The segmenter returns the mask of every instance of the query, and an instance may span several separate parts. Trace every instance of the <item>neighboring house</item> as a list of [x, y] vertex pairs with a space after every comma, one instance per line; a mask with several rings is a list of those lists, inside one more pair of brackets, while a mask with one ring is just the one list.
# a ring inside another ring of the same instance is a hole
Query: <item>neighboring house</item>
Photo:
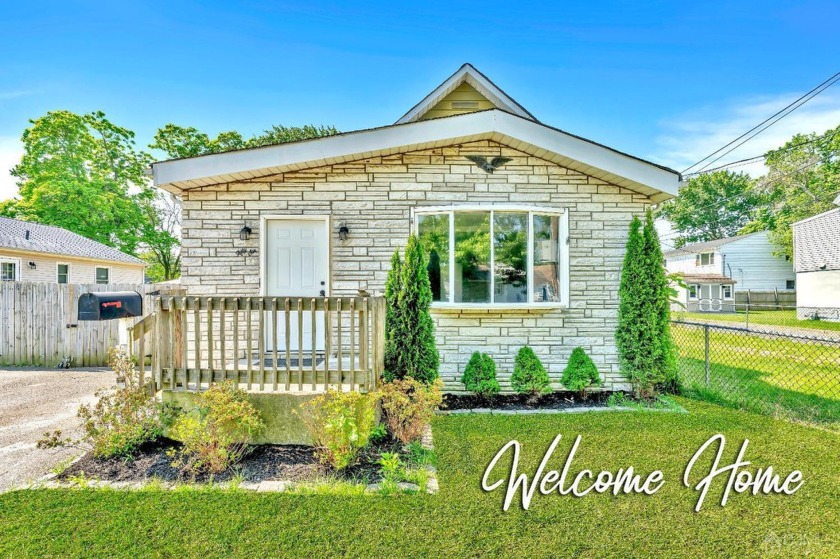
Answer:
[[791, 262], [786, 257], [774, 255], [774, 248], [766, 231], [753, 233], [706, 242], [687, 245], [681, 248], [664, 252], [667, 270], [672, 273], [678, 272], [683, 274], [687, 289], [680, 288], [678, 299], [689, 311], [734, 312], [735, 290], [766, 292], [795, 290], [796, 278]]
[[142, 260], [62, 228], [25, 221], [0, 217], [0, 280], [8, 281], [99, 284], [124, 283], [143, 284], [145, 264]]
[[[797, 314], [800, 319], [815, 318], [826, 320], [840, 321], [840, 207], [792, 224], [793, 225], [794, 264], [798, 288], [797, 297]], [[840, 206], [840, 196], [838, 196], [834, 203]]]
[[[428, 253], [433, 295], [432, 311], [441, 358], [441, 371], [447, 390], [461, 390], [460, 375], [473, 350], [485, 351], [497, 360], [500, 382], [507, 389], [516, 352], [529, 344], [544, 362], [556, 386], [572, 350], [580, 345], [594, 358], [610, 389], [628, 386], [620, 373], [614, 338], [617, 318], [619, 280], [630, 218], [677, 194], [679, 173], [541, 123], [523, 107], [472, 66], [464, 65], [392, 125], [304, 141], [153, 164], [154, 184], [183, 198], [182, 284], [190, 295], [354, 296], [359, 289], [381, 295], [395, 248], [404, 247], [409, 234], [418, 233]], [[308, 336], [303, 336], [304, 350], [312, 349]]]

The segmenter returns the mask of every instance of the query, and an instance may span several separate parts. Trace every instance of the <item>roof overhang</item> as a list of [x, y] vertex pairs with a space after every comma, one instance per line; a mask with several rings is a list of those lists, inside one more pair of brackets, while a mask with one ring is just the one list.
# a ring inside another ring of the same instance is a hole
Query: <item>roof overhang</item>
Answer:
[[171, 193], [179, 194], [184, 191], [222, 183], [247, 181], [270, 175], [408, 151], [433, 148], [480, 140], [493, 140], [534, 156], [647, 196], [657, 202], [676, 196], [680, 179], [679, 173], [528, 119], [495, 109], [485, 111], [343, 134], [304, 141], [154, 163], [152, 170], [155, 185]]

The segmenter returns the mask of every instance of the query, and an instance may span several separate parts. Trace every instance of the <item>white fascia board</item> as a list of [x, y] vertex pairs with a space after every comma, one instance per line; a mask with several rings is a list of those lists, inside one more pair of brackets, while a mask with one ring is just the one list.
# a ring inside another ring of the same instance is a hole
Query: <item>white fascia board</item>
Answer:
[[179, 183], [211, 179], [216, 183], [237, 181], [236, 174], [249, 173], [255, 176], [284, 172], [293, 166], [298, 168], [362, 158], [367, 154], [393, 153], [423, 146], [450, 144], [489, 138], [509, 138], [532, 146], [537, 150], [556, 154], [567, 167], [589, 173], [600, 171], [604, 179], [622, 186], [659, 191], [650, 198], [664, 199], [677, 194], [679, 174], [526, 119], [498, 110], [480, 112], [322, 138], [313, 140], [155, 163], [153, 169], [155, 185], [176, 193], [182, 189]]

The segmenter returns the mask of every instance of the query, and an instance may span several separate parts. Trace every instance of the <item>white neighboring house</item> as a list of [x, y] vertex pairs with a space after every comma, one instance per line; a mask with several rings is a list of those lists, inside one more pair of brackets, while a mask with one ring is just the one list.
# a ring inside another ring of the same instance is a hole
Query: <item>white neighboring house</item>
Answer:
[[[798, 288], [797, 299], [797, 315], [799, 319], [818, 318], [823, 320], [840, 321], [840, 207], [839, 207], [793, 224], [794, 264]], [[840, 206], [840, 195], [833, 203]]]
[[735, 289], [757, 291], [793, 291], [796, 287], [796, 277], [791, 262], [786, 257], [773, 255], [774, 247], [770, 241], [767, 232], [757, 232], [718, 240], [687, 245], [681, 248], [664, 252], [666, 269], [671, 273], [678, 272], [683, 274], [687, 289], [679, 289], [679, 301], [690, 311], [713, 312], [735, 312]]

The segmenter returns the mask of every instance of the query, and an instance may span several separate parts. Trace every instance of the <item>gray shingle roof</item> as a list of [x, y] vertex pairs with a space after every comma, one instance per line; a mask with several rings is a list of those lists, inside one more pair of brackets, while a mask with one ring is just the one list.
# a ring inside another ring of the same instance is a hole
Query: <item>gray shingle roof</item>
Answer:
[[796, 272], [814, 272], [826, 270], [840, 270], [840, 207], [793, 224], [794, 236], [794, 268]]
[[[62, 228], [14, 219], [0, 217], [0, 248], [79, 257], [133, 264], [143, 264], [144, 262], [138, 258], [121, 252], [114, 248], [92, 240]], [[27, 230], [30, 234], [27, 240]]]
[[666, 257], [689, 253], [695, 254], [713, 251], [718, 247], [737, 241], [739, 241], [759, 232], [741, 235], [705, 242], [689, 244], [677, 249], [666, 251], [662, 255]]

